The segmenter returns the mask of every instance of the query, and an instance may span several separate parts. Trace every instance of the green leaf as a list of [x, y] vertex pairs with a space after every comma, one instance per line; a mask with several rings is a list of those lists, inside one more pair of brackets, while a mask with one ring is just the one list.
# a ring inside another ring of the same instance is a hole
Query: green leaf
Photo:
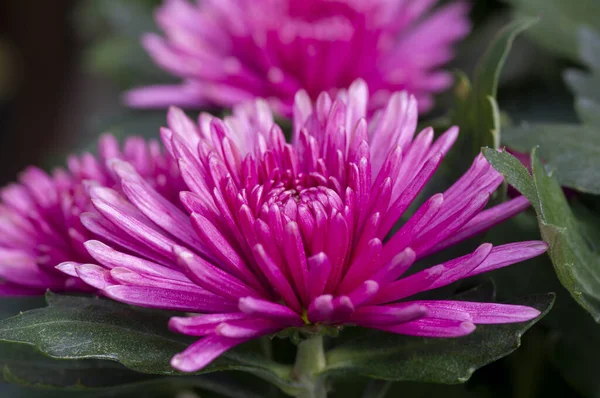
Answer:
[[22, 344], [0, 343], [0, 380], [4, 382], [28, 387], [33, 391], [56, 392], [56, 396], [75, 396], [79, 393], [86, 397], [128, 397], [146, 392], [149, 396], [171, 398], [178, 392], [197, 388], [221, 394], [221, 396], [235, 398], [241, 397], [254, 398], [265, 397], [265, 382], [251, 383], [240, 377], [232, 378], [231, 373], [191, 376], [157, 376], [134, 372], [115, 362], [89, 359], [79, 360], [63, 360], [53, 359], [43, 355], [30, 346]]
[[536, 189], [529, 173], [523, 164], [513, 156], [503, 151], [499, 151], [489, 148], [485, 148], [483, 152], [488, 161], [502, 174], [507, 178], [509, 184], [516, 188], [520, 192], [529, 199], [533, 206], [537, 206], [538, 201]]
[[569, 207], [561, 187], [546, 171], [534, 151], [532, 155], [532, 166], [534, 178], [538, 191], [541, 211], [539, 215], [541, 219], [540, 228], [542, 237], [550, 246], [550, 255], [560, 281], [571, 293], [576, 300], [591, 312], [596, 321], [600, 323], [600, 269], [600, 258], [591, 249], [581, 232], [578, 221], [574, 216]]
[[468, 380], [475, 370], [512, 352], [519, 347], [521, 335], [548, 312], [553, 304], [554, 298], [553, 294], [547, 294], [514, 301], [510, 303], [535, 307], [543, 313], [539, 317], [528, 322], [499, 325], [478, 325], [476, 331], [470, 335], [461, 338], [447, 339], [422, 338], [375, 331], [369, 331], [334, 348], [327, 353], [328, 366], [325, 372], [336, 374], [357, 374], [385, 380], [454, 384], [462, 383]]
[[535, 146], [540, 146], [541, 155], [545, 163], [555, 170], [555, 176], [560, 185], [583, 192], [595, 194], [600, 194], [600, 127], [571, 124], [526, 124], [522, 126], [507, 128], [503, 135], [503, 143], [512, 149], [520, 152], [529, 153]]
[[487, 95], [496, 99], [498, 83], [502, 69], [505, 63], [513, 43], [518, 35], [532, 26], [538, 21], [538, 18], [522, 18], [514, 21], [500, 30], [476, 67], [474, 81], [474, 88], [475, 94], [480, 102], [484, 102]]
[[[117, 302], [95, 298], [54, 295], [50, 292], [47, 296], [48, 307], [31, 310], [0, 322], [0, 341], [32, 345], [47, 356], [58, 359], [101, 359], [115, 361], [130, 369], [143, 373], [163, 375], [181, 375], [170, 366], [169, 361], [173, 355], [184, 350], [193, 340], [171, 332], [166, 328], [170, 313], [128, 306]], [[283, 389], [293, 389], [297, 386], [288, 377], [291, 372], [290, 367], [270, 360], [262, 355], [252, 344], [248, 343], [228, 352], [197, 374], [226, 370], [238, 370], [250, 373], [270, 381]]]
[[541, 16], [540, 23], [528, 31], [528, 36], [547, 49], [574, 60], [578, 60], [577, 45], [577, 31], [581, 25], [597, 26], [600, 15], [600, 4], [595, 0], [579, 0], [575, 3], [571, 0], [508, 0], [515, 7], [517, 16], [527, 16], [532, 17]]
[[0, 377], [5, 382], [49, 388], [66, 388], [78, 390], [88, 387], [93, 387], [97, 388], [132, 383], [150, 379], [152, 376], [139, 373], [129, 370], [114, 362], [94, 360], [82, 360], [72, 361], [56, 360], [43, 355], [32, 347], [21, 344], [5, 343], [0, 343], [0, 366], [2, 370]]
[[481, 147], [487, 146], [498, 149], [500, 142], [500, 114], [496, 99], [498, 83], [501, 71], [508, 54], [517, 35], [535, 23], [537, 19], [529, 18], [524, 18], [515, 21], [505, 27], [498, 33], [477, 65], [472, 86], [464, 74], [459, 73], [455, 87], [456, 106], [451, 116], [452, 122], [461, 128], [461, 141], [460, 146], [465, 149], [460, 151], [461, 157], [471, 159], [480, 153]]
[[[533, 176], [529, 178], [529, 184], [521, 171], [513, 167], [518, 161], [511, 155], [505, 152], [501, 153], [488, 148], [484, 150], [484, 154], [490, 163], [507, 179], [508, 183], [512, 185], [529, 199], [535, 208], [542, 237], [550, 246], [549, 253], [559, 280], [577, 302], [589, 312], [597, 322], [600, 322], [600, 258], [587, 241], [583, 231], [590, 236], [590, 230], [598, 231], [599, 226], [595, 224], [588, 224], [586, 228], [582, 227], [586, 220], [578, 220], [573, 214], [564, 195], [562, 188], [555, 178], [547, 172], [540, 160], [535, 149], [532, 153], [531, 159]], [[533, 195], [530, 186], [531, 182], [535, 188]]]
[[600, 126], [600, 37], [600, 33], [587, 27], [581, 27], [578, 32], [578, 41], [579, 53], [581, 60], [589, 68], [589, 73], [576, 69], [570, 69], [565, 72], [565, 80], [575, 95], [576, 97], [575, 107], [579, 116], [584, 123]]

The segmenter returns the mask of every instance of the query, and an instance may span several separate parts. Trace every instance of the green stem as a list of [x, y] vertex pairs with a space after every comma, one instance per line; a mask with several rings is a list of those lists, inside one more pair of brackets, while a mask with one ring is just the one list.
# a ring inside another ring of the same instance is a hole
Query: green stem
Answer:
[[298, 347], [294, 369], [294, 377], [306, 387], [297, 397], [300, 398], [326, 398], [327, 394], [324, 377], [316, 375], [326, 367], [326, 363], [322, 336], [315, 336], [301, 342]]

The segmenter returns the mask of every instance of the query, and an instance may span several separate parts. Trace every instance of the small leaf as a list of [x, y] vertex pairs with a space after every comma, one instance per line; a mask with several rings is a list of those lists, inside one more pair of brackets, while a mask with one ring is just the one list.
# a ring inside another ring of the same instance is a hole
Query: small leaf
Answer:
[[528, 171], [518, 159], [504, 151], [499, 151], [489, 148], [483, 149], [483, 154], [494, 168], [504, 175], [508, 183], [514, 187], [526, 197], [529, 199], [533, 206], [537, 206], [538, 200], [535, 186]]
[[[117, 302], [95, 298], [62, 296], [49, 293], [47, 297], [48, 307], [27, 311], [19, 315], [0, 321], [0, 341], [29, 344], [48, 356], [58, 359], [104, 359], [118, 362], [137, 372], [162, 375], [177, 375], [181, 374], [172, 368], [169, 363], [172, 356], [186, 348], [192, 340], [187, 337], [170, 332], [167, 328], [170, 313], [128, 306]], [[223, 355], [212, 364], [196, 374], [225, 370], [239, 370], [248, 372], [270, 381], [283, 389], [293, 389], [296, 385], [287, 378], [291, 372], [290, 367], [270, 360], [265, 357], [248, 343]]]
[[527, 322], [498, 325], [478, 325], [476, 331], [470, 335], [460, 338], [424, 338], [374, 331], [370, 331], [331, 350], [327, 354], [328, 367], [324, 372], [358, 374], [380, 379], [399, 381], [410, 381], [452, 384], [462, 383], [468, 380], [475, 370], [511, 353], [519, 347], [521, 335], [549, 311], [554, 301], [554, 294], [547, 294], [513, 301], [512, 304], [526, 305], [536, 308], [543, 313], [537, 318]]
[[484, 102], [485, 97], [489, 96], [496, 98], [498, 82], [500, 77], [501, 71], [505, 63], [515, 38], [522, 32], [534, 25], [538, 20], [538, 18], [522, 18], [516, 20], [503, 28], [496, 36], [488, 49], [478, 64], [475, 72], [474, 83], [474, 90], [480, 102]]
[[[574, 216], [565, 197], [562, 189], [556, 179], [547, 172], [540, 160], [535, 149], [532, 153], [531, 158], [533, 176], [527, 181], [521, 170], [515, 167], [517, 159], [506, 153], [498, 154], [495, 150], [485, 149], [484, 154], [493, 167], [503, 174], [509, 183], [530, 199], [536, 211], [542, 237], [550, 246], [549, 253], [557, 275], [561, 283], [570, 293], [575, 300], [593, 316], [596, 321], [600, 323], [600, 256], [588, 243], [582, 231], [587, 230], [586, 234], [591, 235], [590, 228], [596, 231], [593, 235], [600, 234], [599, 226], [588, 224], [585, 228], [581, 225], [588, 222], [579, 220]], [[531, 193], [531, 183], [535, 187], [535, 193]]]
[[500, 128], [498, 107], [496, 101], [498, 83], [501, 72], [516, 36], [534, 24], [538, 19], [524, 18], [515, 21], [503, 28], [496, 36], [476, 68], [473, 86], [473, 107], [469, 110], [475, 113], [475, 123], [472, 127], [482, 135], [482, 139], [476, 144], [477, 154], [482, 146], [489, 146], [495, 148], [499, 147]]

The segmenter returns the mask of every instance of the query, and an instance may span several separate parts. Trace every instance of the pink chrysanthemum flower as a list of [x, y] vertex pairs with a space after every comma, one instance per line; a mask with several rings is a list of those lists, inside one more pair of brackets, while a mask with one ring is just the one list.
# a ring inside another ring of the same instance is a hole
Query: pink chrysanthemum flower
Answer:
[[452, 76], [439, 68], [452, 58], [454, 44], [469, 32], [468, 5], [462, 1], [435, 8], [438, 0], [303, 0], [202, 0], [193, 5], [186, 0], [167, 0], [156, 12], [156, 20], [166, 38], [150, 33], [143, 38], [143, 44], [158, 66], [183, 80], [180, 85], [158, 85], [129, 91], [125, 102], [134, 107], [164, 107], [170, 105], [199, 107], [213, 105], [228, 107], [257, 97], [266, 98], [279, 113], [290, 116], [295, 93], [303, 88], [314, 101], [323, 90], [333, 95], [337, 89], [347, 87], [357, 78], [364, 79], [373, 95], [372, 107], [381, 107], [393, 92], [406, 90], [415, 95], [421, 111], [429, 110], [433, 104], [433, 95], [451, 86]]
[[179, 195], [186, 212], [165, 199], [125, 160], [111, 163], [120, 180], [126, 198], [106, 189], [90, 189], [93, 205], [104, 218], [88, 218], [86, 225], [94, 231], [109, 221], [114, 228], [103, 235], [104, 242], [90, 240], [84, 245], [100, 265], [65, 263], [58, 267], [76, 275], [111, 298], [135, 305], [205, 314], [196, 316], [171, 318], [170, 327], [175, 331], [202, 338], [172, 360], [173, 367], [190, 372], [204, 367], [223, 352], [245, 341], [291, 328], [314, 329], [355, 325], [401, 334], [434, 337], [452, 337], [470, 334], [477, 324], [519, 322], [535, 318], [540, 312], [524, 306], [444, 300], [410, 300], [411, 296], [475, 275], [528, 259], [546, 251], [546, 243], [535, 241], [495, 246], [484, 244], [471, 253], [405, 277], [414, 262], [478, 233], [528, 207], [523, 196], [485, 210], [490, 194], [502, 183], [502, 177], [480, 155], [466, 174], [446, 191], [432, 196], [393, 234], [386, 238], [433, 174], [459, 133], [453, 127], [434, 142], [431, 127], [415, 136], [417, 105], [415, 98], [404, 93], [393, 94], [385, 108], [366, 121], [368, 95], [365, 83], [359, 80], [333, 100], [324, 92], [313, 106], [306, 92], [297, 93], [292, 144], [287, 143], [264, 101], [234, 109], [234, 115], [223, 120], [202, 114], [197, 125], [176, 108], [170, 110], [162, 138], [168, 152], [176, 159], [189, 190]]
[[160, 192], [174, 199], [181, 186], [177, 185], [177, 169], [169, 158], [162, 152], [158, 142], [147, 142], [140, 138], [134, 137], [126, 139], [122, 152], [114, 136], [106, 135], [99, 140], [99, 159], [89, 153], [69, 157], [67, 169], [58, 168], [50, 175], [35, 167], [29, 167], [21, 175], [18, 183], [10, 184], [0, 190], [0, 295], [33, 295], [44, 294], [47, 289], [54, 291], [91, 291], [88, 285], [55, 269], [56, 265], [68, 260], [86, 262], [92, 260], [84, 246], [84, 242], [98, 236], [85, 229], [79, 217], [82, 212], [93, 210], [85, 191], [86, 185], [115, 187], [118, 181], [106, 164], [110, 158], [127, 160], [147, 180]]

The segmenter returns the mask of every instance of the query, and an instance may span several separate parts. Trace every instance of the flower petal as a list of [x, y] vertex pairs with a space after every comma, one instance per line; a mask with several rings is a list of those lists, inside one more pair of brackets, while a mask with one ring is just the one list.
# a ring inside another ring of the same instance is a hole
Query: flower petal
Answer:
[[472, 322], [465, 322], [453, 320], [433, 318], [421, 318], [416, 320], [397, 325], [389, 326], [377, 326], [374, 328], [386, 331], [401, 334], [414, 336], [440, 338], [459, 337], [467, 335], [473, 332], [476, 327]]
[[420, 301], [412, 301], [412, 303], [424, 306], [429, 310], [429, 314], [433, 317], [435, 316], [435, 310], [447, 310], [468, 313], [470, 316], [470, 321], [476, 324], [496, 324], [520, 322], [528, 321], [537, 317], [541, 314], [537, 309], [525, 306], [505, 304], [442, 300], [422, 300]]
[[221, 312], [233, 312], [237, 311], [237, 303], [214, 295], [207, 292], [202, 294], [198, 293], [184, 292], [177, 290], [137, 286], [112, 285], [103, 290], [105, 295], [115, 300], [130, 304], [151, 308], [195, 312], [206, 312], [210, 313]]
[[239, 299], [239, 309], [246, 314], [275, 321], [284, 324], [290, 324], [294, 326], [301, 326], [305, 323], [298, 314], [287, 307], [276, 303], [251, 297], [243, 297]]
[[185, 351], [174, 356], [171, 361], [171, 365], [176, 369], [185, 372], [194, 372], [200, 370], [209, 364], [223, 353], [232, 348], [249, 340], [249, 338], [242, 338], [236, 339], [216, 335], [212, 335], [203, 338], [189, 346]]

